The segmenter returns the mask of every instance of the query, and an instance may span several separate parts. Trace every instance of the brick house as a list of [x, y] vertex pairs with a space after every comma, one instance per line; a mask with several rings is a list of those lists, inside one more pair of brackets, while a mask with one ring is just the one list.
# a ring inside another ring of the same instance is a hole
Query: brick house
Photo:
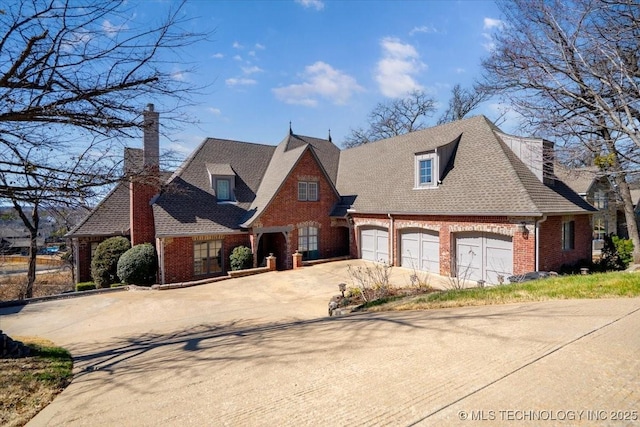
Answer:
[[[156, 188], [132, 178], [128, 185], [118, 186], [69, 236], [73, 238], [78, 258], [78, 280], [86, 280], [92, 245], [110, 235], [125, 235], [135, 242], [148, 241], [154, 243], [159, 257], [159, 282], [168, 283], [193, 280], [227, 273], [229, 255], [235, 246], [244, 245], [252, 249], [255, 267], [263, 264], [267, 254], [275, 255], [279, 269], [292, 268], [292, 256], [297, 250], [306, 259], [327, 258], [344, 255], [492, 283], [498, 283], [505, 276], [537, 270], [553, 270], [591, 257], [591, 214], [596, 210], [553, 174], [553, 146], [549, 141], [505, 135], [482, 116], [463, 120], [340, 151], [330, 140], [295, 135], [292, 131], [276, 146], [207, 138], [171, 177], [165, 180], [160, 173]], [[145, 134], [143, 159], [156, 159], [156, 163], [144, 160], [135, 170], [157, 175], [157, 140]], [[157, 127], [157, 113], [147, 110], [144, 116]]]

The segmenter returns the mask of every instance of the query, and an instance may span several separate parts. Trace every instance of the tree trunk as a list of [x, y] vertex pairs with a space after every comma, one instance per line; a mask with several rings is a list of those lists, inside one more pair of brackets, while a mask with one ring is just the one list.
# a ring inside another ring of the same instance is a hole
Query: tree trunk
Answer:
[[631, 196], [629, 186], [623, 174], [617, 174], [614, 179], [618, 188], [618, 193], [622, 199], [626, 225], [627, 227], [628, 235], [633, 244], [633, 262], [636, 264], [640, 264], [640, 238]]
[[23, 297], [26, 298], [33, 298], [33, 288], [36, 277], [36, 267], [37, 249], [38, 251], [37, 242], [37, 229], [30, 229], [30, 245], [29, 258], [27, 278], [27, 282]]

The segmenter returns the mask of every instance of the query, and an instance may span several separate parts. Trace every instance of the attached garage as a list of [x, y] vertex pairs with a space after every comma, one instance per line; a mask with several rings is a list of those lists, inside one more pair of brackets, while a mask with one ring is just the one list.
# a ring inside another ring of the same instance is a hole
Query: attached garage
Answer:
[[513, 246], [512, 237], [495, 234], [480, 232], [465, 232], [456, 234], [456, 255], [455, 268], [457, 277], [469, 280], [483, 280], [489, 284], [497, 284], [499, 274], [505, 278], [513, 274]]
[[361, 228], [360, 235], [361, 258], [366, 260], [378, 262], [389, 262], [389, 246], [388, 231], [386, 228], [374, 227]]
[[440, 274], [440, 241], [438, 232], [424, 229], [412, 229], [410, 230], [402, 231], [400, 236], [401, 264], [402, 267], [431, 272], [436, 274]]

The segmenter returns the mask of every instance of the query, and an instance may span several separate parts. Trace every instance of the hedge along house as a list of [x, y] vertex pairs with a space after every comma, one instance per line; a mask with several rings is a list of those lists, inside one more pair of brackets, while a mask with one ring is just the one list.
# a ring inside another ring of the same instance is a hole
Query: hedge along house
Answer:
[[[289, 134], [276, 146], [207, 138], [162, 186], [138, 188], [134, 173], [129, 186], [119, 186], [70, 234], [78, 245], [78, 281], [87, 280], [87, 242], [95, 242], [109, 235], [127, 235], [134, 242], [154, 242], [159, 258], [159, 282], [166, 283], [195, 280], [227, 273], [232, 248], [241, 245], [251, 247], [256, 267], [271, 253], [276, 257], [279, 269], [293, 268], [292, 255], [298, 250], [307, 260], [345, 255], [469, 279], [497, 283], [500, 277], [536, 270], [554, 270], [590, 257], [591, 226], [590, 213], [595, 209], [553, 176], [552, 145], [546, 141], [513, 137], [503, 134], [483, 117], [476, 117], [341, 151], [329, 140]], [[144, 151], [151, 150], [150, 158], [157, 157], [157, 144], [145, 133]], [[143, 171], [157, 170], [147, 165]]]

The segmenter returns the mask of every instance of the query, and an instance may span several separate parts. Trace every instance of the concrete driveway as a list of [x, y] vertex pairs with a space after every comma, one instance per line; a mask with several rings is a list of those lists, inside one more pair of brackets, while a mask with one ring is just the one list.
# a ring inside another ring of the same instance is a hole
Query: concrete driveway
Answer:
[[298, 271], [276, 272], [179, 290], [124, 292], [36, 304], [0, 310], [0, 327], [11, 336], [34, 335], [45, 337], [68, 348], [74, 354], [76, 375], [72, 384], [28, 425], [437, 425], [508, 425], [513, 423], [535, 425], [640, 425], [640, 299], [562, 301], [413, 312], [358, 314], [337, 318], [325, 318], [328, 299], [346, 279], [346, 261], [309, 267]]

